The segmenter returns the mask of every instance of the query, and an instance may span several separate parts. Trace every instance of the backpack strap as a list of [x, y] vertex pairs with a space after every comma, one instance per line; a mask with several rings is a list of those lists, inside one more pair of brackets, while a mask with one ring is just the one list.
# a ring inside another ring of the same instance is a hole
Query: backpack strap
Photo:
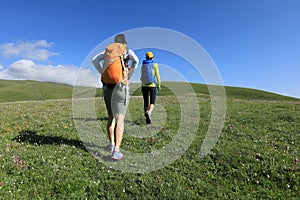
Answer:
[[125, 63], [126, 58], [127, 60], [128, 54], [128, 50], [126, 50], [126, 52], [124, 54], [120, 55], [121, 65], [122, 65], [123, 77], [121, 81], [121, 82], [123, 85], [127, 85], [129, 81], [128, 72], [129, 72], [128, 68], [127, 63]]

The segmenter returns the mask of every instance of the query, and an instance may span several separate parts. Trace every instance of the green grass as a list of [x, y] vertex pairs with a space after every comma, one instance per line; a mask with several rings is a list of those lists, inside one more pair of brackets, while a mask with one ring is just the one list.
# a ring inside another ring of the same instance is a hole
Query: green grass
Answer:
[[226, 95], [231, 98], [234, 99], [248, 99], [267, 100], [299, 100], [299, 99], [282, 95], [277, 95], [279, 94], [254, 89], [248, 88], [232, 87], [226, 86]]
[[11, 102], [18, 101], [35, 100], [58, 99], [72, 98], [72, 86], [61, 84], [47, 82], [27, 81], [18, 81], [0, 80], [0, 102]]
[[[210, 98], [205, 98], [205, 87], [193, 85], [194, 90], [199, 92], [200, 119], [197, 134], [188, 150], [179, 159], [163, 168], [149, 173], [138, 174], [119, 171], [112, 167], [115, 163], [109, 166], [101, 162], [88, 152], [82, 143], [74, 124], [74, 120], [80, 120], [85, 123], [94, 122], [99, 124], [104, 136], [106, 116], [103, 99], [97, 98], [96, 104], [97, 112], [97, 119], [73, 119], [71, 100], [61, 100], [30, 102], [1, 103], [0, 130], [0, 199], [176, 199], [297, 199], [300, 195], [300, 165], [296, 159], [300, 159], [300, 102], [296, 100], [292, 101], [285, 101], [291, 98], [284, 97], [281, 102], [278, 96], [272, 99], [266, 93], [259, 91], [254, 91], [255, 95], [248, 97], [240, 93], [243, 89], [229, 88], [225, 91], [232, 91], [227, 102], [227, 115], [221, 136], [210, 154], [204, 158], [197, 157], [210, 122]], [[131, 121], [126, 120], [124, 140], [121, 147], [126, 151], [143, 153], [162, 148], [172, 141], [177, 132], [180, 116], [178, 101], [171, 92], [166, 90], [164, 95], [158, 96], [157, 104], [164, 108], [167, 114], [165, 123], [158, 133], [152, 137], [146, 138], [139, 138], [131, 136], [131, 130], [129, 125], [133, 122], [141, 127], [147, 127], [142, 117], [142, 98], [131, 98], [129, 110], [131, 115]], [[259, 93], [266, 95], [263, 99]]]

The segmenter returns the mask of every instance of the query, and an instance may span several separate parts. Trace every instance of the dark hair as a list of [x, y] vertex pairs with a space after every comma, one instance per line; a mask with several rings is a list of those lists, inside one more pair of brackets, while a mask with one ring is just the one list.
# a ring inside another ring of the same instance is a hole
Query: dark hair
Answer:
[[154, 58], [155, 57], [150, 57], [146, 56], [146, 60], [153, 60]]
[[116, 43], [127, 44], [125, 37], [125, 35], [123, 34], [119, 34], [115, 36], [114, 41]]

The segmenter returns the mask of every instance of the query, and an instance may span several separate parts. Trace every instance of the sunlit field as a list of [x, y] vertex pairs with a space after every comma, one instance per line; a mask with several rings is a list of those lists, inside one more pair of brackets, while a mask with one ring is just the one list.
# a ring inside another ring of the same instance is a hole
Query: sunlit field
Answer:
[[[221, 136], [209, 155], [203, 158], [199, 157], [200, 148], [209, 126], [211, 113], [210, 104], [210, 97], [198, 95], [199, 115], [199, 125], [197, 133], [190, 146], [179, 159], [160, 169], [146, 173], [132, 173], [116, 170], [113, 166], [119, 163], [112, 162], [110, 167], [109, 161], [104, 163], [95, 156], [96, 146], [91, 153], [83, 143], [74, 124], [75, 120], [85, 119], [74, 119], [71, 100], [57, 100], [1, 103], [0, 132], [0, 199], [110, 199], [114, 198], [129, 199], [245, 199], [297, 199], [300, 195], [300, 154], [299, 150], [300, 142], [300, 101], [294, 101], [264, 100], [228, 98], [226, 118]], [[139, 96], [130, 99], [129, 114], [126, 119], [125, 130], [122, 149], [126, 151], [142, 153], [164, 148], [172, 139], [176, 135], [181, 114], [177, 99], [173, 95], [158, 96], [156, 109], [153, 114], [153, 125], [147, 126], [143, 117], [142, 100]], [[105, 128], [107, 117], [102, 97], [96, 97], [96, 117], [93, 122], [99, 123], [100, 134], [105, 134]], [[146, 137], [137, 137], [147, 129], [153, 131], [153, 135]], [[166, 115], [159, 115], [162, 111]]]

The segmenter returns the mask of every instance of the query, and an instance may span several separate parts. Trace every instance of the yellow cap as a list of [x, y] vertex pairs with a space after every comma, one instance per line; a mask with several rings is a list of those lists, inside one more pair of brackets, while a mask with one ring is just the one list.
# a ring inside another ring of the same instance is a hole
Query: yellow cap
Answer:
[[149, 58], [153, 58], [154, 56], [152, 52], [148, 51], [146, 54], [146, 57]]

